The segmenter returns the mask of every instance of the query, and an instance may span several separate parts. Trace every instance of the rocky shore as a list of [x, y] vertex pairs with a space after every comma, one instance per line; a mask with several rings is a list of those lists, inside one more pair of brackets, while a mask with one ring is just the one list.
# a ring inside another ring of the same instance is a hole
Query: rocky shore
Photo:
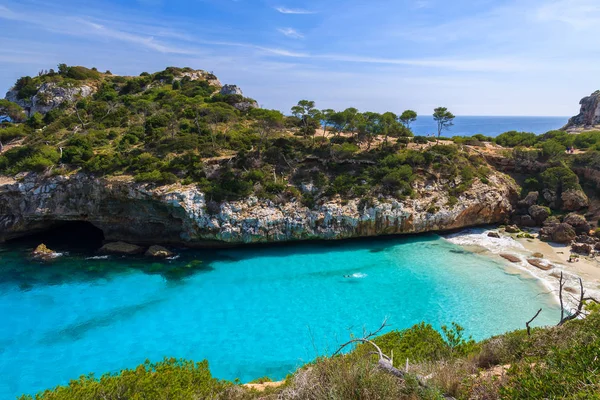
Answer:
[[103, 179], [82, 174], [48, 177], [30, 174], [17, 178], [3, 178], [0, 182], [0, 240], [7, 240], [46, 230], [64, 223], [84, 221], [103, 231], [105, 241], [122, 241], [138, 244], [170, 244], [196, 247], [205, 246], [280, 242], [300, 240], [328, 240], [396, 234], [406, 234], [453, 230], [467, 227], [504, 222], [510, 217], [517, 194], [517, 187], [513, 180], [501, 173], [492, 173], [486, 185], [478, 180], [452, 205], [439, 181], [421, 182], [416, 190], [419, 196], [402, 200], [382, 197], [369, 200], [335, 198], [322, 205], [310, 209], [297, 201], [278, 204], [272, 201], [250, 197], [241, 201], [223, 202], [215, 209], [209, 209], [205, 195], [195, 186], [174, 185], [157, 187], [135, 183], [126, 178]]

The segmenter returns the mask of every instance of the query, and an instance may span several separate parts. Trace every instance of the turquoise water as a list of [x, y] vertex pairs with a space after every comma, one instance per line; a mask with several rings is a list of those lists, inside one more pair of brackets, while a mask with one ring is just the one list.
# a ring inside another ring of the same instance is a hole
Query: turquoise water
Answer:
[[[452, 137], [453, 136], [471, 136], [475, 134], [482, 134], [488, 136], [495, 137], [502, 133], [514, 130], [542, 134], [552, 130], [557, 130], [564, 126], [568, 121], [569, 117], [547, 117], [521, 116], [517, 117], [497, 116], [457, 116], [454, 121], [454, 126], [451, 127], [449, 131], [445, 131], [442, 136]], [[436, 123], [431, 116], [423, 115], [419, 119], [410, 126], [415, 135], [420, 135], [437, 134]]]
[[306, 244], [211, 251], [182, 251], [178, 259], [165, 262], [167, 268], [185, 265], [196, 259], [204, 260], [202, 266], [189, 276], [172, 276], [149, 261], [120, 258], [91, 260], [75, 254], [65, 256], [48, 265], [27, 261], [25, 247], [5, 247], [0, 254], [0, 312], [3, 322], [0, 327], [0, 399], [59, 385], [88, 372], [102, 373], [135, 366], [147, 359], [160, 360], [165, 356], [181, 357], [195, 360], [208, 359], [214, 375], [220, 378], [248, 380], [267, 375], [277, 380], [318, 355], [330, 353], [353, 332], [376, 328], [387, 315], [391, 329], [405, 328], [421, 321], [432, 323], [436, 328], [456, 320], [477, 339], [519, 328], [542, 306], [544, 311], [536, 322], [540, 324], [555, 323], [558, 312], [552, 299], [535, 280], [506, 272], [502, 264], [469, 252], [434, 235], [417, 237], [318, 244]]

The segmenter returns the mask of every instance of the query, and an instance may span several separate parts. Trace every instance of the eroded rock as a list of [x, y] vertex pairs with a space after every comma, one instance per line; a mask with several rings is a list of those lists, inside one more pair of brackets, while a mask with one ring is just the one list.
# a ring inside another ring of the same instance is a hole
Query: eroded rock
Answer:
[[561, 197], [562, 201], [562, 209], [566, 211], [576, 211], [580, 210], [589, 206], [589, 200], [587, 196], [583, 191], [579, 190], [575, 190], [571, 189], [566, 191], [562, 193]]
[[174, 253], [163, 247], [158, 245], [154, 245], [149, 247], [147, 251], [145, 252], [145, 256], [157, 258], [165, 258], [172, 257]]
[[114, 242], [108, 243], [103, 246], [98, 251], [99, 253], [104, 254], [129, 255], [135, 255], [143, 253], [143, 248], [139, 246], [124, 242], [120, 241], [118, 242]]

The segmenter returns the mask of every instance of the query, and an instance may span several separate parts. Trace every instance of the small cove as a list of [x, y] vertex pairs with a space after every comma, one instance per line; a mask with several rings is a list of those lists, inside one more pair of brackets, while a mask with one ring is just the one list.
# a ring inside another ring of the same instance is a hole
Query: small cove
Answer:
[[[457, 321], [477, 340], [521, 327], [541, 306], [544, 310], [536, 322], [542, 325], [556, 322], [558, 311], [551, 294], [535, 279], [512, 273], [500, 262], [468, 251], [434, 234], [412, 237], [216, 250], [181, 250], [177, 259], [157, 263], [147, 259], [112, 257], [100, 259], [86, 251], [72, 252], [48, 264], [28, 261], [28, 245], [3, 245], [0, 252], [0, 310], [3, 320], [0, 331], [0, 398], [9, 398], [66, 383], [82, 374], [112, 372], [134, 367], [148, 359], [156, 362], [166, 356], [198, 360], [208, 359], [214, 375], [219, 378], [247, 381], [264, 376], [279, 379], [319, 355], [330, 353], [353, 332], [377, 327], [387, 315], [391, 329], [407, 328], [421, 321], [431, 323], [435, 328]], [[167, 273], [171, 268], [185, 273]]]

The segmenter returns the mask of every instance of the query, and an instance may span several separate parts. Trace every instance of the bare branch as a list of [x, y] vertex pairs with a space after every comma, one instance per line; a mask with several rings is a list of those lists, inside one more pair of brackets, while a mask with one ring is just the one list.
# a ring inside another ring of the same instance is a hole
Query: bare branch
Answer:
[[529, 337], [531, 335], [530, 332], [531, 331], [530, 324], [538, 317], [542, 310], [541, 308], [540, 308], [532, 319], [527, 322], [526, 323], [527, 333]]

